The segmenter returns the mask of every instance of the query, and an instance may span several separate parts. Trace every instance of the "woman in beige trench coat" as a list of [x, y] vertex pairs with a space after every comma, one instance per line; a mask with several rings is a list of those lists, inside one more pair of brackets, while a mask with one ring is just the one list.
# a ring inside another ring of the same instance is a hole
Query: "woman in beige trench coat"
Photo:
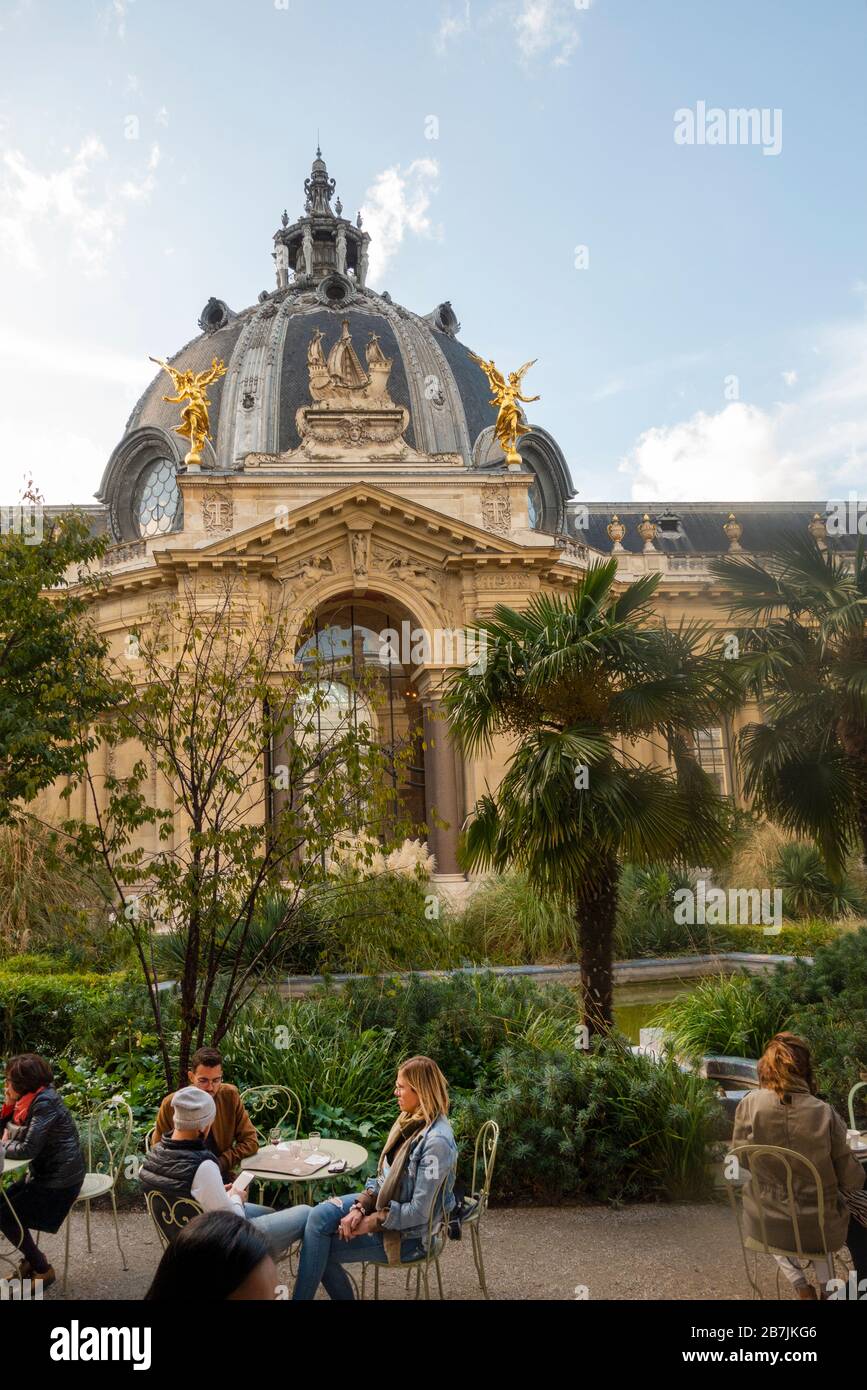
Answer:
[[[738, 1143], [765, 1144], [794, 1150], [810, 1160], [818, 1172], [824, 1199], [824, 1240], [820, 1226], [818, 1196], [815, 1181], [807, 1168], [791, 1159], [794, 1201], [802, 1251], [833, 1253], [848, 1243], [857, 1266], [861, 1263], [867, 1230], [851, 1216], [843, 1194], [848, 1190], [861, 1190], [866, 1174], [848, 1146], [846, 1125], [832, 1107], [816, 1096], [808, 1044], [789, 1032], [774, 1036], [758, 1064], [759, 1087], [741, 1101], [736, 1112], [733, 1137], [734, 1152]], [[748, 1236], [790, 1252], [798, 1248], [789, 1206], [786, 1171], [781, 1160], [759, 1155], [743, 1194], [743, 1212]], [[777, 1256], [778, 1263], [802, 1299], [817, 1297], [802, 1269], [790, 1259]], [[815, 1261], [817, 1277], [823, 1289], [831, 1274], [827, 1260]], [[760, 1196], [765, 1217], [764, 1234], [756, 1194]], [[741, 1165], [750, 1167], [745, 1157]]]

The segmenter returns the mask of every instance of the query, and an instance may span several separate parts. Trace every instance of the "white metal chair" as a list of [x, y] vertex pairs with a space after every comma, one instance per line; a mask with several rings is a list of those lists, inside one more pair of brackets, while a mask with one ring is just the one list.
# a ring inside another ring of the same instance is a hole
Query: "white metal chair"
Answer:
[[857, 1092], [863, 1088], [867, 1088], [867, 1080], [863, 1080], [856, 1083], [850, 1090], [848, 1096], [848, 1103], [849, 1127], [854, 1130], [859, 1128], [855, 1120], [854, 1101]]
[[[758, 1210], [761, 1233], [761, 1240], [744, 1234], [742, 1206], [744, 1185], [728, 1180], [727, 1185], [738, 1228], [748, 1282], [759, 1299], [764, 1299], [764, 1293], [757, 1281], [759, 1253], [785, 1257], [803, 1262], [825, 1260], [834, 1276], [836, 1251], [828, 1251], [825, 1224], [825, 1199], [820, 1175], [814, 1164], [799, 1152], [779, 1146], [742, 1143], [731, 1147], [727, 1153], [740, 1161], [746, 1158], [751, 1182], [751, 1197]], [[765, 1181], [771, 1181], [772, 1165], [779, 1163], [785, 1178], [787, 1214], [794, 1236], [794, 1249], [770, 1245], [767, 1239], [766, 1210], [757, 1178], [760, 1171]], [[797, 1206], [795, 1198], [794, 1171], [800, 1163], [806, 1169], [810, 1180], [809, 1193], [815, 1200], [822, 1247], [819, 1251], [804, 1250]], [[748, 1252], [755, 1254], [754, 1275], [749, 1271]], [[780, 1268], [776, 1265], [776, 1292], [780, 1298]]]
[[[122, 1174], [132, 1134], [133, 1114], [127, 1102], [116, 1096], [79, 1122], [83, 1133], [85, 1157], [87, 1170], [83, 1184], [72, 1210], [80, 1203], [84, 1204], [85, 1210], [88, 1253], [92, 1251], [90, 1220], [91, 1202], [98, 1197], [110, 1195], [113, 1213], [117, 1245], [121, 1256], [123, 1271], [129, 1269], [121, 1242], [116, 1201], [116, 1186]], [[65, 1222], [65, 1246], [62, 1291], [66, 1293], [69, 1256], [70, 1228], [72, 1216], [71, 1210]]]
[[[475, 1141], [470, 1194], [466, 1201], [473, 1204], [461, 1222], [461, 1229], [470, 1231], [472, 1251], [480, 1286], [485, 1300], [489, 1298], [482, 1252], [481, 1235], [481, 1220], [487, 1208], [498, 1147], [500, 1130], [496, 1121], [489, 1119], [479, 1129]], [[477, 1185], [479, 1176], [482, 1180], [481, 1187]]]
[[[415, 1298], [420, 1299], [423, 1287], [425, 1299], [430, 1300], [429, 1270], [432, 1263], [435, 1269], [440, 1300], [445, 1298], [439, 1260], [446, 1241], [446, 1221], [444, 1209], [445, 1190], [450, 1176], [448, 1171], [437, 1188], [428, 1218], [426, 1245], [420, 1255], [411, 1260], [402, 1260], [392, 1265], [372, 1264], [374, 1275], [374, 1300], [379, 1298], [379, 1272], [391, 1269], [407, 1270], [407, 1289], [412, 1271], [416, 1271], [416, 1283]], [[361, 1299], [365, 1299], [368, 1262], [361, 1266]]]

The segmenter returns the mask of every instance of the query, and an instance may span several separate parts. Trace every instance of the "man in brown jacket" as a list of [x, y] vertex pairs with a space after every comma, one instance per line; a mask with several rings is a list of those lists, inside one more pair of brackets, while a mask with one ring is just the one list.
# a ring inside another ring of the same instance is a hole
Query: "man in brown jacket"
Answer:
[[[215, 1154], [221, 1172], [227, 1180], [241, 1160], [256, 1153], [259, 1147], [257, 1134], [236, 1087], [222, 1081], [222, 1057], [217, 1049], [204, 1047], [197, 1050], [192, 1056], [188, 1074], [190, 1084], [210, 1094], [215, 1102], [216, 1116], [205, 1143]], [[151, 1140], [152, 1145], [173, 1131], [172, 1093], [162, 1101]]]

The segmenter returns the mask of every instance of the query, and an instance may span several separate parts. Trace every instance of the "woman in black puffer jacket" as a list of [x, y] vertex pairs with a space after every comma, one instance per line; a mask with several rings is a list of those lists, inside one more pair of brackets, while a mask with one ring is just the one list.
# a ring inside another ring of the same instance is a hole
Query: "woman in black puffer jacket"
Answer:
[[29, 1228], [54, 1233], [60, 1229], [81, 1189], [85, 1174], [85, 1164], [74, 1120], [53, 1087], [53, 1076], [49, 1064], [38, 1054], [21, 1054], [8, 1061], [5, 1074], [5, 1102], [0, 1110], [0, 1151], [9, 1159], [29, 1159], [26, 1177], [11, 1184], [0, 1198], [0, 1230], [24, 1255], [18, 1269], [22, 1278], [40, 1278], [44, 1288], [55, 1281], [55, 1271], [34, 1241]]

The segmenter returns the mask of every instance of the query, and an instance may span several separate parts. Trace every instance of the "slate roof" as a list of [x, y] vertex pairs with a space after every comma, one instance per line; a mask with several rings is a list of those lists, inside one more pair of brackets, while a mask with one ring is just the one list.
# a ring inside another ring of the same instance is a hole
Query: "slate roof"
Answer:
[[[828, 502], [824, 499], [816, 502], [794, 501], [708, 503], [698, 502], [586, 502], [589, 523], [586, 529], [574, 529], [575, 536], [597, 551], [608, 553], [613, 549], [606, 529], [615, 512], [627, 529], [621, 545], [626, 552], [643, 552], [643, 542], [637, 530], [646, 512], [658, 525], [653, 547], [661, 553], [673, 556], [726, 554], [730, 545], [722, 528], [731, 512], [744, 529], [740, 543], [743, 550], [764, 552], [774, 549], [788, 534], [804, 534], [815, 513], [825, 517]], [[857, 536], [829, 537], [829, 549], [854, 551]]]

